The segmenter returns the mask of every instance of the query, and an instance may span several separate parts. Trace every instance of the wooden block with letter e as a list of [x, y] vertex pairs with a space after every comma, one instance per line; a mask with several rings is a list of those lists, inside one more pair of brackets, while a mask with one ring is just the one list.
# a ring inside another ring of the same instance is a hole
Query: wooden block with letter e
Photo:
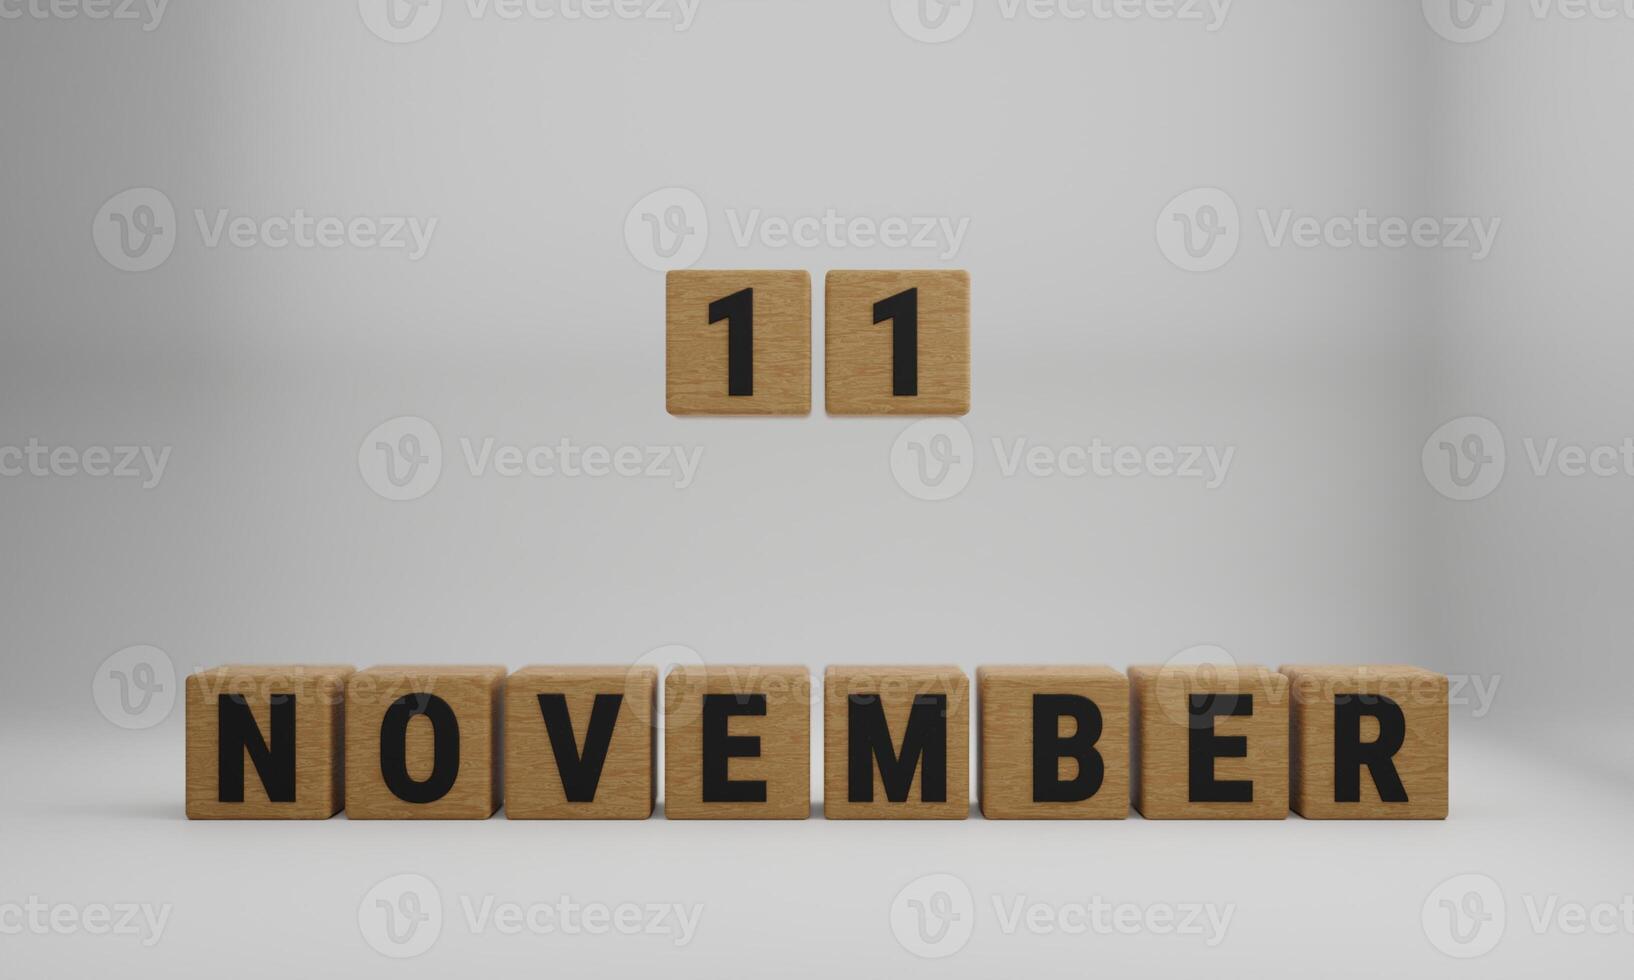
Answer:
[[537, 666], [522, 669], [508, 677], [505, 687], [505, 809], [510, 819], [644, 819], [652, 815], [656, 791], [656, 669], [651, 667], [579, 667]]
[[485, 819], [497, 811], [501, 798], [500, 750], [502, 695], [506, 670], [501, 667], [396, 666], [371, 668], [353, 674], [347, 684], [346, 723], [346, 807], [349, 819]]
[[673, 819], [805, 819], [811, 814], [810, 767], [811, 677], [805, 667], [755, 666], [702, 666], [676, 668], [665, 679], [665, 817]]
[[982, 814], [989, 819], [1125, 819], [1129, 809], [1129, 690], [1127, 677], [1115, 669], [1099, 666], [978, 667], [979, 767], [977, 776]]
[[803, 416], [811, 412], [811, 288], [809, 272], [801, 270], [680, 270], [666, 274], [666, 349], [667, 409], [672, 415]]
[[231, 666], [195, 673], [186, 679], [186, 815], [194, 819], [328, 819], [341, 809], [343, 800], [343, 758], [344, 692], [353, 668], [330, 666]]
[[1258, 666], [1223, 666], [1199, 665], [1130, 668], [1133, 801], [1142, 815], [1151, 819], [1284, 819], [1288, 813], [1289, 759], [1289, 714], [1287, 677]]
[[1292, 804], [1294, 810], [1309, 819], [1445, 819], [1448, 814], [1448, 680], [1444, 675], [1409, 666], [1284, 666], [1280, 671], [1289, 678], [1292, 715]]
[[826, 409], [830, 415], [922, 415], [961, 416], [969, 412], [971, 393], [970, 274], [964, 270], [885, 270], [877, 271], [831, 271], [826, 277], [825, 375]]
[[953, 666], [931, 667], [829, 667], [825, 673], [824, 812], [827, 819], [966, 819], [969, 811], [969, 681], [963, 671]]

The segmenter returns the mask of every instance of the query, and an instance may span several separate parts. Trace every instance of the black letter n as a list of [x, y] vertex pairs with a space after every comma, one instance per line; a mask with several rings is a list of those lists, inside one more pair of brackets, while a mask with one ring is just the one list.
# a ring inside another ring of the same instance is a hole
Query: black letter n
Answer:
[[244, 754], [248, 753], [270, 802], [296, 802], [296, 771], [295, 694], [274, 694], [270, 699], [271, 748], [267, 743], [244, 697], [236, 694], [220, 694], [218, 698], [218, 801], [226, 803], [244, 803]]

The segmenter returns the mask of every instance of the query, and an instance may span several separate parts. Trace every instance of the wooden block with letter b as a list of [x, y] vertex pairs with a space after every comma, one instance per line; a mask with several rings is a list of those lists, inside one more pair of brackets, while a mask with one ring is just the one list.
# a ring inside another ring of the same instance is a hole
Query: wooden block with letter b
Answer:
[[1289, 678], [1292, 707], [1292, 809], [1309, 819], [1445, 819], [1448, 814], [1448, 681], [1445, 676], [1419, 668], [1403, 666], [1283, 666], [1280, 671]]
[[979, 799], [983, 815], [990, 819], [1125, 819], [1129, 809], [1129, 690], [1127, 677], [1115, 669], [1097, 666], [979, 667], [977, 673], [979, 732]]
[[826, 409], [830, 415], [919, 415], [962, 416], [969, 411], [971, 395], [970, 275], [964, 270], [830, 271], [826, 279], [825, 375]]
[[824, 681], [825, 722], [824, 741], [824, 814], [829, 819], [966, 819], [969, 809], [969, 680], [962, 670], [953, 666], [932, 667], [828, 667]]
[[687, 666], [674, 669], [665, 679], [665, 817], [675, 819], [806, 819], [811, 813], [810, 769], [811, 677], [804, 666]]
[[342, 808], [344, 763], [342, 749], [345, 686], [353, 668], [321, 666], [232, 666], [195, 673], [186, 679], [186, 815], [194, 819], [328, 819]]
[[656, 669], [651, 667], [577, 667], [537, 666], [522, 669], [508, 677], [505, 687], [505, 809], [510, 819], [646, 819], [653, 813], [656, 790]]
[[375, 667], [355, 673], [348, 680], [346, 710], [346, 807], [349, 819], [487, 819], [497, 810], [501, 799], [500, 750], [502, 695], [506, 670], [501, 667], [400, 667]]
[[1202, 665], [1130, 668], [1132, 744], [1131, 770], [1134, 805], [1148, 819], [1286, 819], [1289, 799], [1289, 713], [1287, 677], [1258, 666]]
[[666, 406], [671, 415], [753, 416], [758, 415], [805, 416], [811, 409], [811, 288], [809, 272], [801, 270], [676, 270], [666, 274]]

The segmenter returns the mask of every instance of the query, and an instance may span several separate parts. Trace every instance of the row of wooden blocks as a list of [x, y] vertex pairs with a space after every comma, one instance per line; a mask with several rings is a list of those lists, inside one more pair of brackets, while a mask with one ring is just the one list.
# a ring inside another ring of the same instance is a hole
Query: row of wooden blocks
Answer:
[[[681, 270], [668, 273], [666, 288], [666, 383], [668, 412], [677, 415], [808, 415], [811, 410], [812, 311], [810, 274], [801, 270]], [[829, 271], [826, 278], [825, 409], [832, 415], [965, 415], [970, 408], [970, 275], [964, 270]]]
[[[222, 667], [189, 676], [186, 694], [186, 813], [193, 818], [329, 818], [344, 807], [352, 819], [487, 819], [504, 803], [510, 819], [642, 819], [652, 814], [657, 793], [656, 738], [663, 728], [666, 818], [803, 819], [810, 815], [812, 677], [803, 666], [677, 667], [664, 678], [664, 715], [657, 714], [658, 671], [650, 667], [530, 667], [508, 675], [501, 667]], [[987, 818], [1121, 819], [1133, 804], [1146, 818], [1282, 819], [1291, 807], [1307, 818], [1441, 819], [1448, 810], [1447, 678], [1419, 668], [1366, 666], [1224, 667], [1181, 667], [984, 667], [977, 670], [980, 804]], [[969, 678], [957, 667], [829, 667], [824, 676], [824, 813], [829, 818], [964, 819], [969, 812]]]

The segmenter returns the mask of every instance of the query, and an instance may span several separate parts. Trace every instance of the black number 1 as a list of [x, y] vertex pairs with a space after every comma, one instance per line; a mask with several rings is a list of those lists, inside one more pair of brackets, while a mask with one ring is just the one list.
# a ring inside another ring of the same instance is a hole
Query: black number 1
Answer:
[[915, 287], [902, 292], [874, 304], [874, 323], [878, 324], [890, 320], [893, 324], [893, 396], [918, 396], [918, 291]]
[[710, 303], [708, 310], [709, 324], [715, 324], [724, 319], [728, 321], [728, 396], [753, 396], [753, 288], [748, 288]]

